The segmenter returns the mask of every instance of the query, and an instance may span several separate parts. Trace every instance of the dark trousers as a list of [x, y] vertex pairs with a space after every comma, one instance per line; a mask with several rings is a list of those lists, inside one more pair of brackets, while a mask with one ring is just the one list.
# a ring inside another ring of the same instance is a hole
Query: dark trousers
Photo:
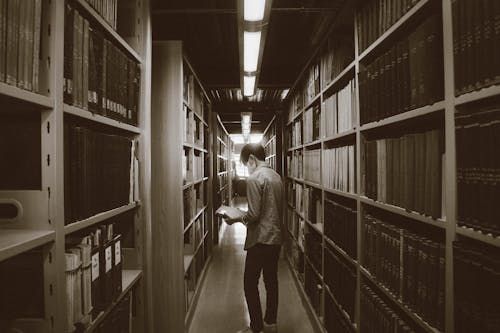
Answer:
[[263, 327], [262, 309], [259, 294], [258, 285], [261, 272], [263, 272], [264, 281], [266, 290], [266, 310], [264, 319], [267, 324], [276, 324], [278, 304], [278, 262], [280, 253], [281, 245], [275, 245], [258, 244], [248, 249], [245, 263], [244, 282], [244, 290], [250, 318], [250, 327], [254, 332], [258, 332], [262, 331]]

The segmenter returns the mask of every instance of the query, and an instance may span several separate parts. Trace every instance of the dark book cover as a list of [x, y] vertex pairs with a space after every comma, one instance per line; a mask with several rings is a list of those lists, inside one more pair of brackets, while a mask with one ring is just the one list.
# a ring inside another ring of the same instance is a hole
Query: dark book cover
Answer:
[[7, 19], [8, 21], [7, 13], [8, 15], [7, 8], [8, 0], [0, 0], [0, 82], [6, 82], [6, 67], [7, 45]]
[[7, 7], [6, 25], [7, 25], [6, 66], [6, 83], [12, 85], [17, 85], [18, 65], [18, 56], [19, 36], [18, 32], [19, 26], [19, 10], [20, 2], [17, 0], [8, 0]]
[[113, 294], [115, 300], [122, 292], [122, 266], [123, 268], [122, 259], [122, 249], [121, 242], [122, 236], [119, 234], [114, 236], [113, 242], [114, 246], [113, 255], [113, 266], [112, 270], [113, 280]]

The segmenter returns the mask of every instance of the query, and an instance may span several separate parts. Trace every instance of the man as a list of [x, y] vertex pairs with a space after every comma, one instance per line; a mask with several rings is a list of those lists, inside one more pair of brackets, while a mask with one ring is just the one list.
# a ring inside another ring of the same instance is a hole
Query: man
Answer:
[[[265, 151], [261, 144], [247, 144], [241, 149], [240, 160], [248, 169], [250, 174], [247, 180], [247, 191], [248, 211], [240, 217], [231, 219], [226, 216], [225, 219], [228, 224], [232, 224], [236, 222], [241, 222], [247, 226], [247, 234], [244, 248], [247, 252], [244, 275], [244, 291], [250, 318], [250, 327], [241, 330], [237, 333], [261, 333], [264, 327], [267, 332], [277, 332], [277, 324], [276, 326], [278, 303], [278, 261], [283, 240], [282, 211], [282, 199], [283, 185], [280, 177], [265, 161]], [[266, 312], [263, 320], [258, 288], [258, 282], [262, 271], [263, 272], [266, 294]]]

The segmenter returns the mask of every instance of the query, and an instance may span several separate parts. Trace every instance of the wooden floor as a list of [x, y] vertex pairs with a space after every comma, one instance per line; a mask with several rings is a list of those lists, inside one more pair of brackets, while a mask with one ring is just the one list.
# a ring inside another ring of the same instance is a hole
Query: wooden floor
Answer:
[[[243, 248], [246, 233], [246, 229], [242, 224], [238, 223], [231, 226], [227, 226], [219, 248], [216, 249], [205, 280], [189, 331], [191, 333], [234, 333], [246, 326], [249, 322], [243, 289], [243, 274], [245, 257], [246, 253]], [[284, 259], [281, 259], [279, 265], [279, 294], [278, 333], [310, 333], [314, 332], [299, 295], [290, 272]], [[261, 277], [260, 284], [261, 303], [265, 306], [265, 290]]]

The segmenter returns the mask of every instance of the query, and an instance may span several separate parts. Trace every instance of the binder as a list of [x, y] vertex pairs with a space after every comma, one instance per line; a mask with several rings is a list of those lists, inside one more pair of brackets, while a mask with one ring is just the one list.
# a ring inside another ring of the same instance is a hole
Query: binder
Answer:
[[113, 253], [113, 286], [114, 284], [113, 293], [114, 299], [117, 299], [120, 295], [122, 291], [122, 263], [121, 244], [121, 240], [122, 236], [119, 234], [114, 236], [113, 245], [114, 250]]

